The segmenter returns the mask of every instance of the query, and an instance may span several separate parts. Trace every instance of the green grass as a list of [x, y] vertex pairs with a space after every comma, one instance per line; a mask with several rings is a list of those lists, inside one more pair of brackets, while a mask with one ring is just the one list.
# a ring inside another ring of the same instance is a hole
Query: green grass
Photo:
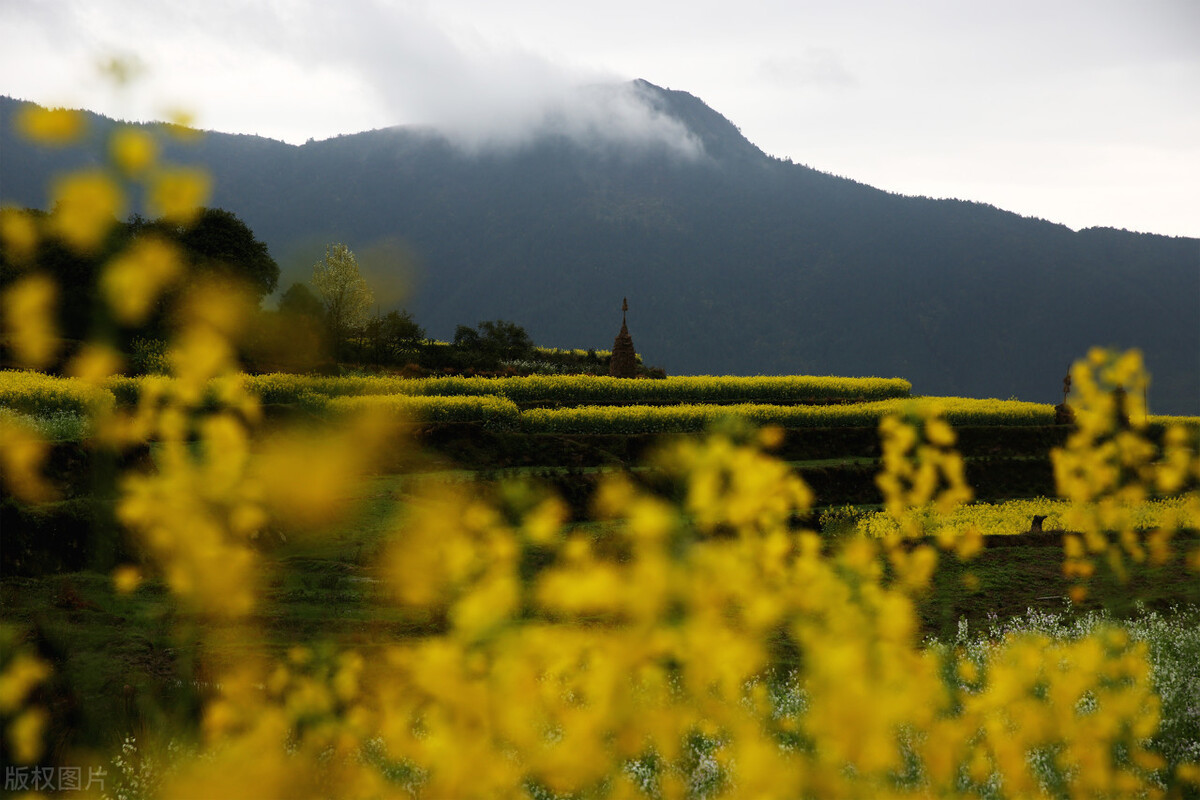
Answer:
[[51, 442], [77, 442], [89, 437], [91, 430], [91, 425], [87, 417], [73, 411], [63, 410], [36, 415], [21, 413], [5, 407], [0, 407], [0, 421], [6, 421], [12, 424], [28, 428], [44, 439]]
[[[1047, 536], [1035, 544], [999, 546], [994, 538], [985, 550], [969, 562], [961, 563], [951, 554], [942, 554], [931, 593], [919, 604], [924, 633], [942, 637], [952, 636], [960, 619], [977, 626], [992, 617], [1005, 619], [1026, 613], [1029, 609], [1045, 612], [1063, 611], [1071, 584], [1062, 575], [1063, 550], [1056, 538]], [[1126, 563], [1129, 573], [1127, 582], [1122, 582], [1101, 559], [1085, 600], [1076, 607], [1077, 612], [1106, 611], [1118, 617], [1126, 617], [1135, 612], [1139, 603], [1150, 610], [1165, 611], [1176, 605], [1200, 605], [1200, 582], [1179, 557], [1183, 547], [1194, 549], [1200, 542], [1194, 534], [1176, 540], [1177, 557], [1169, 564], [1159, 567]], [[977, 588], [969, 588], [963, 580], [969, 574], [979, 581]]]

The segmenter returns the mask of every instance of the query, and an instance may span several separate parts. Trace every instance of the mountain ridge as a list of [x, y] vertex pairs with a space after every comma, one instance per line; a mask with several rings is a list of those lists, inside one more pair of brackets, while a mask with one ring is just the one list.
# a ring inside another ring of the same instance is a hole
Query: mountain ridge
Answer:
[[[1200, 413], [1200, 343], [1194, 310], [1200, 297], [1200, 240], [1099, 228], [1077, 230], [976, 202], [903, 196], [766, 155], [742, 136], [734, 124], [691, 94], [636, 81], [625, 90], [643, 93], [668, 132], [679, 125], [703, 145], [705, 158], [686, 158], [662, 139], [627, 147], [614, 138], [579, 139], [550, 130], [514, 146], [467, 151], [428, 129], [392, 127], [297, 144], [211, 133], [187, 151], [172, 145], [171, 159], [204, 163], [217, 179], [212, 204], [235, 212], [267, 243], [284, 270], [280, 288], [307, 277], [328, 241], [345, 241], [359, 254], [372, 280], [387, 284], [405, 258], [421, 273], [406, 304], [433, 335], [446, 338], [455, 324], [500, 318], [516, 320], [545, 344], [606, 348], [617, 329], [621, 296], [630, 297], [629, 328], [645, 359], [674, 373], [896, 375], [912, 380], [917, 393], [1007, 397], [1056, 403], [1065, 369], [1093, 345], [1142, 348], [1155, 379], [1150, 406], [1164, 413]], [[31, 187], [44, 187], [50, 163], [8, 135], [2, 151], [29, 161], [0, 186], [0, 201], [41, 206]], [[0, 156], [6, 174], [13, 159]]]

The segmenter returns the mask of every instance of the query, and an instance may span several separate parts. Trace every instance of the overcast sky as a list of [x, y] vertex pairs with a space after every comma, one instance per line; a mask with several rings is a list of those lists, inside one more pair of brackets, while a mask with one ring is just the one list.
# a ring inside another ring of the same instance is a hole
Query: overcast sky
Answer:
[[[1078, 228], [1098, 225], [1200, 238], [1200, 0], [742, 0], [738, 2], [626, 0], [427, 0], [0, 0], [0, 93], [55, 106], [83, 107], [125, 119], [159, 119], [175, 108], [191, 111], [201, 129], [257, 134], [296, 143], [397, 124], [433, 124], [476, 142], [510, 140], [578, 85], [636, 78], [694, 94], [737, 125], [748, 139], [768, 153], [894, 192], [980, 201]], [[96, 65], [115, 56], [140, 66], [141, 77], [118, 91]]]

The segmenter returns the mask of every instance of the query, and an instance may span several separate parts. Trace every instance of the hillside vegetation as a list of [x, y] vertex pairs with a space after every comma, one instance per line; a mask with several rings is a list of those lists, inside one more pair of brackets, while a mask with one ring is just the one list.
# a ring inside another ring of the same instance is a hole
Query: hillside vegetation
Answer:
[[[1058, 386], [1070, 363], [1092, 345], [1141, 349], [1155, 378], [1149, 399], [1156, 413], [1200, 414], [1200, 339], [1195, 334], [1195, 298], [1200, 296], [1200, 242], [1108, 229], [1073, 230], [978, 203], [899, 196], [765, 155], [741, 136], [732, 124], [692, 95], [639, 82], [627, 90], [686, 128], [704, 147], [705, 156], [689, 159], [669, 150], [548, 137], [518, 149], [466, 153], [431, 131], [400, 128], [365, 132], [296, 147], [254, 137], [208, 134], [198, 142], [166, 144], [167, 158], [203, 165], [216, 179], [212, 204], [238, 214], [266, 243], [281, 266], [281, 288], [305, 279], [327, 242], [351, 242], [372, 285], [412, 287], [407, 306], [435, 338], [448, 340], [461, 321], [519, 319], [536, 341], [608, 347], [617, 330], [621, 297], [630, 298], [630, 331], [647, 361], [673, 374], [817, 374], [905, 376], [924, 394], [1058, 402]], [[81, 164], [86, 155], [28, 144], [0, 125], [5, 176], [0, 201], [45, 208], [44, 188], [54, 173]], [[89, 115], [94, 136], [102, 139], [116, 123]], [[22, 104], [0, 98], [0, 118], [12, 118]]]

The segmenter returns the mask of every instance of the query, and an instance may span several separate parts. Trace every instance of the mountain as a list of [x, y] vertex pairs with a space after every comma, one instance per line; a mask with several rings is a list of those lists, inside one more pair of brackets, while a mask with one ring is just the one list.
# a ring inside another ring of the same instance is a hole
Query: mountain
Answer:
[[[217, 182], [212, 204], [235, 212], [266, 242], [283, 269], [280, 288], [309, 277], [327, 242], [346, 242], [356, 252], [385, 307], [407, 263], [416, 271], [405, 304], [432, 335], [448, 339], [456, 324], [503, 318], [523, 324], [537, 342], [556, 346], [608, 348], [619, 327], [621, 298], [629, 297], [629, 328], [643, 359], [672, 373], [898, 375], [912, 380], [915, 392], [1058, 402], [1066, 368], [1093, 345], [1142, 348], [1153, 379], [1148, 399], [1154, 412], [1200, 414], [1200, 241], [1107, 229], [1073, 230], [973, 202], [900, 196], [768, 156], [744, 138], [733, 124], [694, 96], [639, 81], [582, 97], [583, 123], [563, 112], [517, 140], [464, 146], [433, 130], [398, 127], [294, 145], [251, 136], [210, 133], [193, 146], [170, 144], [170, 159], [207, 164]], [[8, 125], [20, 101], [0, 99], [0, 202], [42, 207], [50, 174], [83, 162], [83, 157], [21, 143]], [[115, 121], [93, 116], [90, 129], [98, 144]]]

